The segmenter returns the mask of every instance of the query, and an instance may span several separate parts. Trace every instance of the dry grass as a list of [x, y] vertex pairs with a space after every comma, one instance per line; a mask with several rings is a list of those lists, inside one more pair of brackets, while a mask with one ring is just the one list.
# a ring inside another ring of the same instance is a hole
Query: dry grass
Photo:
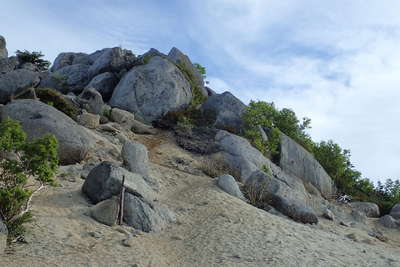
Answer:
[[213, 178], [226, 174], [228, 174], [234, 177], [236, 181], [241, 182], [241, 175], [240, 170], [230, 167], [224, 160], [219, 157], [207, 157], [209, 158], [204, 158], [200, 163], [199, 169], [205, 174]]
[[246, 184], [245, 188], [245, 192], [247, 199], [248, 199], [250, 204], [256, 207], [259, 207], [264, 205], [267, 201], [267, 193], [268, 195], [267, 187], [267, 183], [268, 182], [264, 181], [260, 183], [256, 181], [251, 182], [253, 183]]

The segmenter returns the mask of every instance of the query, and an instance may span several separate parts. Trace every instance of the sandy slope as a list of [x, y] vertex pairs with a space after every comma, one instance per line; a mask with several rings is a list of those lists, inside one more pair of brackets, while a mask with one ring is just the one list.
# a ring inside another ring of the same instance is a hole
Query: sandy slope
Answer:
[[[138, 233], [127, 227], [108, 227], [96, 222], [85, 214], [90, 205], [80, 191], [83, 181], [79, 179], [60, 179], [61, 187], [47, 188], [34, 199], [33, 210], [36, 221], [30, 225], [26, 244], [15, 244], [5, 256], [0, 256], [0, 266], [161, 266], [338, 266], [400, 266], [400, 232], [396, 230], [384, 233], [390, 240], [386, 244], [368, 235], [367, 231], [358, 228], [344, 227], [322, 219], [318, 226], [303, 225], [257, 209], [224, 193], [215, 186], [215, 181], [209, 177], [191, 175], [184, 171], [177, 170], [171, 163], [173, 157], [187, 158], [195, 163], [199, 159], [177, 147], [166, 133], [159, 136], [144, 137], [140, 136], [134, 137], [149, 147], [152, 163], [152, 174], [160, 183], [159, 200], [176, 212], [178, 221], [160, 233]], [[135, 236], [128, 241], [130, 247], [122, 245], [122, 241], [128, 237], [125, 232], [131, 231]], [[366, 229], [378, 227], [375, 220], [369, 219]], [[346, 236], [354, 233], [356, 242]]]

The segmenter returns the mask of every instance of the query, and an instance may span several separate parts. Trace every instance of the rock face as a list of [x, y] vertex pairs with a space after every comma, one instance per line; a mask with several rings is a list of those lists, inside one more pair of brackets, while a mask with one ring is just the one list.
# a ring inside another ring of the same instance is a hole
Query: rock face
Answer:
[[215, 110], [217, 115], [215, 125], [220, 128], [226, 129], [226, 128], [234, 130], [235, 132], [239, 132], [242, 126], [242, 122], [241, 117], [246, 109], [246, 105], [244, 104], [237, 98], [230, 93], [226, 92], [222, 94], [215, 94], [209, 97], [203, 104], [201, 108], [204, 110]]
[[368, 202], [352, 202], [350, 204], [352, 208], [353, 209], [363, 213], [368, 217], [374, 217], [376, 218], [380, 216], [380, 213], [378, 205], [374, 203]]
[[315, 158], [307, 151], [300, 145], [287, 136], [281, 133], [280, 160], [280, 166], [284, 172], [297, 176], [306, 182], [309, 182], [317, 188], [321, 193], [325, 197], [329, 197], [335, 193], [334, 186], [332, 180], [323, 168]]
[[82, 60], [83, 59], [88, 57], [88, 55], [84, 53], [76, 53], [69, 52], [65, 53], [60, 53], [56, 58], [50, 70], [53, 72], [54, 72], [66, 66], [72, 65], [80, 63], [83, 63]]
[[128, 225], [145, 232], [156, 232], [160, 231], [165, 228], [167, 224], [176, 220], [174, 214], [166, 208], [162, 207], [155, 203], [153, 203], [131, 194], [125, 194], [124, 213], [124, 220]]
[[96, 76], [91, 80], [87, 86], [89, 88], [95, 88], [102, 96], [103, 100], [107, 102], [111, 97], [115, 87], [117, 85], [118, 81], [116, 75], [110, 72], [106, 72], [100, 74]]
[[72, 164], [81, 161], [89, 148], [95, 145], [95, 141], [92, 135], [83, 127], [79, 125], [69, 117], [56, 109], [37, 100], [23, 99], [25, 100], [15, 100], [3, 107], [2, 118], [9, 117], [16, 120], [21, 121], [24, 130], [30, 139], [36, 139], [48, 133], [55, 135], [59, 143], [59, 156], [61, 164]]
[[400, 219], [400, 204], [396, 204], [396, 205], [392, 207], [390, 214], [393, 218], [398, 219]]
[[387, 214], [379, 218], [379, 222], [385, 227], [390, 228], [398, 228], [400, 225], [399, 221], [395, 219], [390, 215]]
[[10, 72], [16, 69], [19, 63], [18, 60], [18, 58], [14, 56], [6, 58], [0, 58], [0, 74], [4, 74], [5, 73]]
[[[65, 82], [66, 88], [68, 88], [68, 91], [61, 91], [62, 93], [75, 92], [79, 92], [88, 84], [89, 80], [89, 66], [84, 64], [76, 64], [74, 65], [68, 65], [60, 69], [59, 69], [52, 74], [52, 77], [58, 77], [60, 81], [61, 80]], [[59, 90], [59, 88], [52, 88], [55, 89]]]
[[202, 75], [197, 68], [193, 65], [188, 56], [184, 54], [178, 49], [174, 47], [169, 51], [168, 58], [169, 59], [176, 64], [185, 70], [193, 80], [195, 86], [197, 86], [201, 91], [203, 95], [203, 96], [207, 97], [208, 93], [204, 86], [204, 80]]
[[127, 111], [116, 108], [112, 108], [110, 114], [110, 118], [111, 120], [120, 124], [126, 125], [127, 127], [131, 127], [134, 121], [135, 121], [135, 115]]
[[170, 110], [175, 110], [182, 109], [188, 106], [192, 98], [192, 94], [190, 85], [180, 70], [172, 63], [165, 59], [158, 56], [153, 56], [147, 64], [133, 67], [120, 81], [114, 91], [110, 103], [111, 106], [120, 108], [132, 112], [140, 120], [146, 122], [151, 122], [159, 118]]
[[90, 129], [94, 129], [98, 127], [99, 125], [100, 117], [99, 115], [85, 112], [80, 115], [78, 115], [77, 120], [78, 123], [83, 126]]
[[134, 172], [140, 174], [145, 177], [148, 177], [149, 173], [149, 166], [148, 151], [146, 147], [142, 144], [134, 141], [126, 141], [123, 145], [121, 153], [124, 163], [124, 164], [129, 171]]
[[3, 58], [7, 58], [8, 56], [8, 52], [6, 46], [6, 41], [4, 37], [0, 35], [0, 59]]
[[277, 210], [291, 218], [295, 221], [301, 222], [304, 223], [317, 224], [318, 222], [318, 218], [313, 210], [308, 207], [295, 202], [286, 198], [279, 196], [274, 195], [272, 199], [271, 205], [277, 209]]
[[101, 95], [96, 89], [87, 87], [83, 91], [78, 97], [77, 100], [81, 106], [89, 112], [94, 114], [98, 114], [101, 115], [103, 110], [103, 107], [104, 103]]
[[8, 231], [6, 226], [2, 221], [0, 218], [0, 255], [2, 255], [7, 246], [7, 241]]
[[217, 178], [217, 184], [219, 188], [220, 188], [227, 193], [231, 195], [240, 199], [245, 199], [237, 183], [234, 178], [230, 175], [225, 174]]
[[119, 208], [118, 198], [116, 197], [112, 197], [112, 198], [102, 201], [98, 203], [94, 206], [90, 208], [90, 215], [96, 220], [101, 223], [106, 225], [111, 226], [115, 224], [117, 219]]
[[40, 81], [38, 73], [23, 69], [18, 69], [4, 74], [0, 74], [0, 104], [3, 103], [3, 104], [9, 101], [11, 96], [15, 94], [20, 92], [20, 91], [30, 87], [35, 87]]
[[123, 176], [125, 176], [125, 184], [126, 192], [148, 199], [154, 199], [154, 192], [144, 180], [142, 176], [136, 173], [132, 173], [110, 162], [103, 162], [91, 170], [83, 185], [82, 190], [94, 204], [120, 194]]

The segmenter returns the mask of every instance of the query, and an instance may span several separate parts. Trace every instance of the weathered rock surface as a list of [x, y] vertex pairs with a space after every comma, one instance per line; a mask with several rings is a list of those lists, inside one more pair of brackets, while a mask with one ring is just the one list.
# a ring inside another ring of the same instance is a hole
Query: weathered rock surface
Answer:
[[90, 208], [90, 214], [94, 219], [103, 224], [110, 226], [114, 225], [116, 222], [119, 210], [119, 204], [118, 199], [117, 197], [113, 197], [109, 199], [107, 199], [98, 203], [94, 206]]
[[6, 41], [4, 37], [0, 35], [0, 59], [3, 58], [7, 58], [8, 56], [8, 52], [6, 46]]
[[300, 145], [287, 136], [281, 133], [280, 157], [280, 161], [279, 165], [285, 172], [296, 176], [300, 178], [305, 182], [309, 182], [317, 188], [321, 193], [325, 197], [330, 197], [334, 192], [335, 194], [335, 189], [332, 180], [323, 168], [315, 158], [306, 150]]
[[54, 72], [66, 66], [77, 64], [83, 64], [87, 62], [83, 61], [82, 60], [82, 59], [87, 58], [88, 54], [83, 53], [63, 52], [65, 53], [60, 53], [56, 58], [51, 68], [51, 72]]
[[131, 128], [132, 132], [139, 134], [156, 134], [156, 132], [157, 132], [155, 128], [151, 126], [140, 122], [141, 121], [134, 120], [133, 119]]
[[100, 120], [100, 116], [99, 115], [86, 112], [84, 112], [80, 115], [78, 115], [77, 120], [78, 123], [83, 126], [90, 129], [94, 129], [98, 127], [99, 125]]
[[82, 190], [94, 204], [120, 194], [122, 184], [123, 176], [125, 176], [125, 187], [127, 192], [150, 200], [154, 198], [154, 192], [140, 174], [130, 172], [121, 167], [117, 166], [115, 163], [107, 162], [103, 162], [91, 170], [83, 185]]
[[6, 226], [2, 221], [0, 218], [0, 255], [2, 255], [7, 246], [7, 241], [8, 231]]
[[101, 115], [103, 111], [103, 107], [104, 103], [101, 94], [94, 88], [86, 87], [78, 97], [77, 100], [80, 105], [89, 112], [94, 114], [98, 114]]
[[120, 108], [132, 112], [140, 120], [146, 122], [151, 122], [159, 118], [170, 110], [175, 110], [182, 109], [188, 106], [192, 98], [192, 94], [190, 85], [181, 72], [174, 64], [163, 58], [156, 56], [151, 58], [148, 64], [133, 67], [120, 81], [114, 91], [110, 103], [111, 106]]
[[397, 204], [393, 206], [390, 213], [391, 216], [396, 219], [400, 219], [400, 204]]
[[351, 213], [352, 218], [356, 223], [360, 223], [364, 224], [366, 222], [367, 218], [367, 217], [364, 212], [363, 212], [356, 210], [352, 210]]
[[224, 174], [226, 175], [219, 176], [217, 179], [217, 184], [219, 188], [220, 188], [227, 193], [231, 195], [240, 199], [245, 199], [234, 177], [230, 176], [232, 175]]
[[142, 144], [134, 141], [126, 141], [123, 145], [121, 153], [124, 163], [124, 164], [129, 171], [140, 174], [145, 177], [149, 177], [149, 166], [148, 151], [146, 147]]
[[36, 100], [25, 99], [12, 101], [3, 108], [2, 117], [9, 117], [16, 120], [21, 121], [23, 129], [27, 134], [30, 139], [36, 139], [48, 133], [54, 134], [58, 141], [59, 145], [59, 159], [62, 164], [73, 164], [82, 160], [89, 149], [95, 145], [95, 137], [86, 129], [78, 124], [65, 114], [50, 106]]
[[95, 88], [102, 96], [103, 100], [107, 102], [111, 97], [114, 90], [118, 82], [116, 75], [110, 72], [106, 72], [100, 74], [96, 76], [91, 80], [87, 86], [89, 88]]
[[323, 215], [325, 218], [333, 221], [335, 217], [333, 213], [330, 209], [326, 208], [323, 214]]
[[[72, 65], [68, 65], [56, 71], [49, 76], [56, 77], [61, 82], [65, 82], [66, 86], [65, 88], [68, 88], [68, 92], [62, 90], [62, 93], [74, 92], [76, 93], [81, 91], [89, 82], [89, 66], [84, 64], [76, 64]], [[58, 87], [53, 89], [59, 89]]]
[[379, 222], [385, 227], [390, 228], [398, 228], [400, 226], [400, 222], [392, 217], [392, 216], [387, 214], [379, 218]]
[[352, 208], [353, 209], [359, 211], [363, 213], [368, 217], [374, 217], [376, 218], [380, 216], [380, 213], [378, 205], [374, 203], [368, 202], [351, 202], [350, 205]]
[[275, 208], [280, 212], [296, 221], [304, 223], [317, 224], [318, 222], [318, 218], [314, 211], [309, 207], [288, 199], [280, 196], [274, 195], [271, 201], [271, 205]]
[[144, 199], [131, 194], [125, 194], [124, 213], [124, 220], [128, 225], [145, 232], [156, 232], [160, 231], [166, 227], [168, 223], [172, 222], [176, 220], [174, 215], [171, 211], [164, 207], [159, 206], [157, 203], [153, 203], [148, 201]]
[[215, 110], [217, 115], [215, 125], [220, 128], [226, 129], [226, 128], [234, 130], [237, 132], [239, 132], [242, 126], [242, 122], [241, 117], [246, 109], [246, 105], [237, 98], [228, 92], [224, 92], [226, 93], [212, 95], [205, 101], [201, 107], [204, 110]]
[[18, 60], [19, 59], [15, 56], [11, 56], [13, 57], [4, 58], [0, 58], [0, 74], [4, 74], [5, 73], [10, 72], [16, 69], [19, 63]]
[[213, 128], [207, 127], [195, 127], [193, 128], [189, 127], [175, 127], [174, 131], [177, 144], [186, 150], [196, 153], [201, 154], [209, 154], [219, 151], [219, 146], [215, 141], [215, 137], [218, 130]]
[[173, 62], [178, 65], [185, 70], [192, 79], [195, 86], [200, 89], [203, 96], [208, 97], [208, 93], [204, 86], [204, 80], [202, 75], [197, 68], [193, 65], [188, 56], [184, 54], [178, 49], [174, 47], [169, 51], [168, 58]]
[[18, 69], [4, 74], [0, 74], [0, 103], [5, 103], [9, 101], [11, 96], [16, 94], [25, 89], [30, 87], [34, 87], [39, 84], [40, 81], [38, 73], [23, 69]]
[[132, 127], [133, 124], [135, 120], [135, 115], [130, 112], [116, 108], [112, 108], [110, 112], [110, 119], [113, 121], [126, 126], [129, 128]]

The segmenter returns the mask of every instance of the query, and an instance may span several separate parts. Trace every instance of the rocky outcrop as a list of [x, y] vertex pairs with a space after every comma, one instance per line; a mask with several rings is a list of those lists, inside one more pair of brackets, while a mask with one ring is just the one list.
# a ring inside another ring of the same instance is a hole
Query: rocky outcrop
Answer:
[[66, 53], [60, 53], [56, 58], [51, 68], [51, 72], [54, 72], [64, 67], [76, 64], [83, 64], [87, 62], [84, 59], [88, 58], [88, 54], [83, 53], [64, 52]]
[[83, 185], [82, 190], [94, 204], [120, 194], [122, 184], [123, 176], [125, 176], [125, 184], [126, 192], [150, 200], [154, 198], [154, 192], [140, 174], [130, 172], [121, 167], [120, 167], [113, 163], [109, 162], [103, 162], [91, 170]]
[[168, 223], [172, 222], [176, 220], [175, 216], [170, 210], [165, 207], [160, 206], [158, 203], [151, 202], [129, 193], [125, 194], [124, 205], [124, 220], [128, 225], [145, 232], [156, 232], [160, 231], [166, 227]]
[[99, 125], [100, 120], [100, 116], [96, 114], [89, 113], [85, 111], [81, 114], [77, 116], [77, 122], [81, 125], [87, 128], [92, 129], [96, 129]]
[[82, 93], [78, 96], [77, 101], [81, 106], [82, 108], [86, 109], [90, 113], [102, 115], [104, 102], [101, 95], [97, 90], [93, 88], [88, 87], [84, 89]]
[[6, 46], [6, 41], [4, 37], [0, 35], [0, 59], [3, 58], [7, 58], [8, 56], [8, 52]]
[[127, 111], [116, 108], [112, 108], [110, 112], [110, 119], [113, 121], [123, 125], [129, 128], [131, 127], [135, 120], [135, 115]]
[[8, 72], [10, 72], [16, 69], [19, 64], [18, 59], [16, 56], [11, 56], [13, 57], [4, 58], [0, 58], [0, 74], [4, 74]]
[[118, 80], [115, 74], [111, 72], [106, 72], [100, 74], [96, 76], [91, 80], [87, 86], [89, 88], [95, 88], [102, 96], [103, 100], [107, 102], [111, 97], [114, 90], [118, 82]]
[[[87, 85], [90, 80], [89, 75], [89, 66], [84, 64], [76, 64], [72, 65], [68, 65], [54, 72], [50, 77], [55, 78], [63, 82], [63, 87], [61, 92], [65, 94], [69, 92], [73, 92], [78, 93]], [[49, 87], [60, 91], [60, 84], [56, 87], [52, 87], [48, 86]], [[64, 90], [67, 88], [67, 91]]]
[[226, 175], [219, 176], [217, 179], [217, 184], [219, 188], [220, 188], [227, 193], [231, 195], [240, 199], [244, 200], [245, 198], [238, 185], [235, 179], [231, 175], [225, 174]]
[[173, 63], [159, 56], [153, 56], [147, 64], [133, 67], [120, 81], [114, 91], [110, 103], [111, 106], [120, 108], [131, 112], [135, 114], [136, 118], [144, 122], [151, 122], [159, 118], [169, 111], [186, 108], [192, 100], [191, 86], [182, 73]]
[[353, 202], [349, 204], [351, 206], [353, 210], [356, 210], [363, 213], [368, 217], [372, 217], [377, 218], [380, 216], [380, 213], [378, 205], [374, 203], [368, 202]]
[[246, 105], [237, 98], [228, 92], [224, 92], [226, 93], [212, 95], [205, 101], [201, 107], [201, 109], [206, 110], [214, 110], [216, 113], [216, 119], [215, 126], [224, 129], [228, 129], [235, 132], [239, 132], [242, 127], [242, 122], [241, 117], [246, 109]]
[[0, 220], [0, 257], [3, 254], [7, 246], [7, 242], [8, 232], [7, 226], [3, 223], [1, 219]]
[[83, 127], [79, 125], [69, 117], [56, 109], [37, 100], [32, 100], [26, 99], [24, 100], [15, 100], [4, 106], [2, 112], [2, 118], [9, 117], [16, 120], [21, 121], [23, 129], [27, 134], [30, 139], [35, 139], [49, 133], [54, 134], [58, 141], [59, 145], [59, 156], [61, 164], [73, 164], [82, 160], [89, 149], [95, 145], [95, 137]]
[[35, 87], [40, 81], [38, 73], [23, 69], [18, 69], [4, 74], [0, 74], [0, 104], [3, 104], [7, 102], [15, 95], [30, 87]]
[[180, 69], [187, 73], [189, 79], [193, 80], [193, 85], [200, 89], [200, 90], [204, 97], [208, 97], [208, 93], [204, 86], [204, 81], [203, 76], [199, 71], [192, 63], [187, 55], [183, 54], [180, 50], [174, 47], [170, 50], [170, 51], [168, 55], [168, 59], [175, 63]]
[[332, 180], [323, 168], [315, 158], [306, 150], [300, 145], [294, 141], [289, 137], [281, 133], [280, 158], [279, 165], [285, 172], [296, 176], [300, 178], [305, 182], [309, 182], [317, 188], [321, 193], [325, 197], [331, 197], [335, 193], [335, 189]]

